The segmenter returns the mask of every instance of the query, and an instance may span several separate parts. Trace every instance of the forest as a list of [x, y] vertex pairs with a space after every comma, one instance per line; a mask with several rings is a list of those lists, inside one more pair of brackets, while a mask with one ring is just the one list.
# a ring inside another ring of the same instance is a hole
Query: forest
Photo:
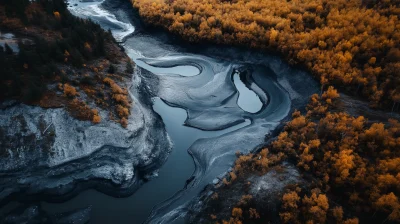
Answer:
[[[32, 35], [35, 45], [29, 44], [19, 43], [19, 52], [14, 54], [8, 46], [0, 47], [0, 60], [1, 88], [0, 98], [16, 96], [20, 96], [27, 101], [39, 99], [45, 90], [46, 86], [44, 80], [53, 78], [58, 73], [56, 63], [63, 63], [66, 59], [65, 54], [68, 53], [68, 63], [74, 66], [82, 66], [85, 60], [89, 60], [96, 57], [104, 56], [104, 39], [106, 39], [108, 34], [103, 32], [99, 26], [93, 23], [89, 23], [72, 16], [66, 9], [65, 1], [49, 1], [43, 0], [32, 3], [28, 0], [4, 0], [0, 6], [0, 25], [2, 29], [16, 31], [22, 30], [25, 26], [32, 27], [38, 32], [43, 31], [46, 35]], [[86, 42], [88, 47], [84, 46]]]
[[[307, 112], [303, 114], [296, 110], [292, 115], [292, 120], [287, 123], [282, 131], [273, 142], [254, 154], [242, 155], [238, 154], [233, 170], [223, 181], [225, 187], [219, 187], [207, 203], [213, 205], [207, 208], [209, 213], [209, 222], [217, 222], [226, 224], [253, 223], [265, 223], [272, 220], [267, 211], [268, 205], [257, 204], [252, 197], [244, 189], [242, 198], [233, 205], [231, 217], [218, 216], [222, 209], [218, 204], [229, 199], [217, 195], [224, 195], [231, 190], [238, 181], [246, 181], [246, 177], [251, 174], [262, 175], [273, 169], [278, 169], [285, 160], [293, 163], [303, 172], [302, 176], [306, 181], [308, 186], [297, 185], [289, 186], [281, 197], [279, 216], [282, 223], [342, 223], [346, 224], [365, 223], [396, 223], [400, 221], [400, 121], [392, 119], [384, 123], [374, 123], [362, 116], [353, 117], [336, 105], [341, 105], [340, 97], [336, 89], [330, 87], [321, 95], [313, 94], [307, 107]], [[247, 185], [245, 189], [251, 188]]]
[[[292, 118], [273, 142], [255, 154], [238, 155], [234, 168], [223, 181], [225, 187], [221, 187], [208, 199], [208, 221], [215, 223], [265, 223], [272, 220], [265, 211], [266, 205], [255, 204], [255, 199], [244, 190], [242, 198], [233, 204], [228, 217], [222, 215], [222, 202], [231, 200], [226, 195], [239, 180], [243, 182], [252, 174], [264, 175], [272, 169], [278, 169], [284, 161], [289, 161], [301, 170], [302, 177], [308, 180], [309, 186], [289, 186], [280, 199], [279, 221], [283, 223], [400, 223], [400, 122], [393, 118], [380, 122], [370, 122], [366, 117], [351, 115], [344, 109], [339, 107], [341, 100], [337, 89], [368, 101], [370, 107], [383, 109], [395, 113], [399, 111], [400, 95], [400, 0], [375, 1], [371, 0], [291, 0], [287, 1], [275, 0], [131, 0], [134, 6], [149, 25], [161, 27], [193, 43], [206, 42], [239, 46], [275, 53], [286, 59], [290, 64], [302, 67], [309, 71], [321, 82], [321, 93], [312, 96], [305, 113], [297, 111], [292, 114]], [[243, 188], [248, 190], [250, 183], [243, 183]]]
[[138, 1], [132, 0], [133, 5], [138, 9], [140, 14], [148, 24], [160, 26], [192, 42], [208, 42], [248, 47], [276, 53], [287, 59], [289, 63], [304, 67], [315, 75], [320, 81], [323, 87], [333, 84], [337, 88], [355, 95], [367, 97], [372, 107], [381, 107], [395, 111], [399, 111], [400, 95], [400, 79], [398, 73], [400, 66], [400, 1], [396, 0], [375, 1], [371, 0], [293, 0], [289, 1], [275, 0], [144, 0]]
[[[37, 104], [43, 107], [61, 107], [65, 106], [71, 115], [81, 120], [90, 120], [98, 124], [101, 120], [98, 109], [89, 107], [87, 103], [94, 102], [97, 107], [110, 111], [109, 119], [116, 120], [126, 127], [130, 103], [126, 91], [117, 84], [124, 76], [128, 76], [133, 73], [133, 66], [131, 61], [122, 51], [110, 33], [105, 31], [97, 24], [89, 20], [81, 19], [74, 16], [67, 10], [67, 6], [65, 0], [3, 0], [0, 4], [0, 27], [3, 32], [11, 32], [17, 36], [27, 38], [31, 41], [18, 41], [18, 52], [14, 52], [6, 43], [4, 47], [0, 46], [0, 100], [14, 99], [30, 104]], [[84, 93], [89, 99], [82, 98], [80, 93]], [[120, 62], [123, 66], [117, 66]]]

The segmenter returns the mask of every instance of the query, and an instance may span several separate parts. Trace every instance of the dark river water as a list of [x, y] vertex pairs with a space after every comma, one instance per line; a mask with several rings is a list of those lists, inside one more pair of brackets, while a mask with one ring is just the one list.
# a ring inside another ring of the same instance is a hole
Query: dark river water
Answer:
[[135, 32], [135, 24], [131, 23], [127, 14], [102, 8], [99, 2], [81, 2], [77, 0], [71, 0], [69, 8], [75, 15], [91, 19], [107, 29], [111, 29], [115, 38], [124, 46], [126, 51], [136, 64], [138, 71], [148, 71], [156, 75], [160, 81], [158, 93], [158, 97], [153, 98], [153, 110], [161, 116], [173, 144], [173, 149], [166, 162], [160, 169], [158, 173], [138, 189], [133, 195], [123, 198], [115, 198], [93, 190], [86, 190], [70, 200], [62, 203], [42, 203], [43, 208], [50, 213], [58, 213], [91, 206], [90, 223], [183, 223], [182, 218], [185, 214], [187, 205], [202, 191], [206, 185], [219, 180], [233, 164], [236, 151], [248, 152], [264, 142], [266, 134], [270, 133], [289, 114], [295, 99], [302, 102], [302, 95], [294, 90], [296, 85], [300, 87], [311, 80], [302, 80], [288, 81], [284, 74], [299, 73], [281, 62], [280, 59], [260, 57], [254, 60], [252, 54], [239, 60], [235, 60], [205, 53], [193, 54], [185, 51], [179, 46], [163, 42], [163, 39], [146, 34]]
[[192, 157], [187, 153], [187, 149], [198, 139], [211, 137], [221, 135], [228, 133], [249, 124], [249, 122], [245, 122], [239, 125], [219, 131], [204, 131], [182, 125], [186, 118], [186, 111], [180, 108], [171, 107], [166, 104], [160, 99], [154, 99], [154, 110], [161, 115], [169, 135], [174, 143], [173, 149], [167, 161], [160, 170], [158, 176], [146, 183], [136, 192], [132, 196], [125, 198], [114, 198], [98, 192], [94, 190], [90, 190], [83, 192], [78, 196], [67, 202], [60, 204], [45, 204], [46, 210], [53, 212], [63, 212], [71, 210], [74, 208], [80, 208], [92, 206], [92, 210], [91, 223], [141, 223], [145, 220], [154, 206], [166, 200], [179, 190], [183, 188], [186, 180], [190, 178], [194, 170], [194, 163]]

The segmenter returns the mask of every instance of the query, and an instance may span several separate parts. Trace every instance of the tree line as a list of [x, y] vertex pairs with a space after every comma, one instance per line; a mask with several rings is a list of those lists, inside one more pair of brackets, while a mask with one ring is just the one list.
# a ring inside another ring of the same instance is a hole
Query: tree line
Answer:
[[293, 0], [289, 1], [273, 0], [146, 0], [138, 1], [132, 0], [133, 5], [139, 9], [140, 14], [147, 23], [160, 26], [193, 42], [205, 41], [256, 48], [280, 53], [292, 64], [298, 64], [305, 67], [317, 77], [323, 86], [330, 84], [358, 95], [366, 96], [374, 107], [384, 107], [394, 110], [399, 110], [400, 94], [400, 77], [398, 72], [400, 67], [400, 5], [398, 0], [375, 1], [345, 0]]

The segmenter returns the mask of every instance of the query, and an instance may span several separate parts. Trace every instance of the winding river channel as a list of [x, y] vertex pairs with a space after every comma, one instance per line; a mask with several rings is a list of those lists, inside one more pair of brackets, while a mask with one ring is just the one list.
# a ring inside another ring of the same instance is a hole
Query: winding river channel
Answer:
[[63, 203], [42, 203], [43, 209], [50, 213], [58, 213], [91, 206], [90, 223], [182, 223], [187, 207], [206, 186], [220, 181], [233, 164], [236, 152], [248, 153], [263, 144], [267, 135], [271, 133], [290, 113], [294, 109], [304, 105], [309, 95], [317, 91], [317, 84], [305, 73], [289, 67], [276, 57], [249, 51], [211, 46], [200, 49], [197, 47], [187, 48], [171, 41], [172, 37], [160, 31], [147, 31], [134, 22], [128, 1], [113, 4], [111, 0], [104, 7], [99, 0], [94, 2], [72, 0], [68, 2], [70, 11], [75, 15], [92, 19], [106, 29], [110, 29], [117, 40], [136, 64], [137, 71], [133, 78], [143, 82], [157, 82], [153, 104], [153, 110], [161, 116], [169, 136], [173, 143], [173, 149], [164, 165], [151, 176], [146, 177], [146, 181], [132, 196], [120, 198], [112, 197], [94, 190], [83, 191], [75, 197]]

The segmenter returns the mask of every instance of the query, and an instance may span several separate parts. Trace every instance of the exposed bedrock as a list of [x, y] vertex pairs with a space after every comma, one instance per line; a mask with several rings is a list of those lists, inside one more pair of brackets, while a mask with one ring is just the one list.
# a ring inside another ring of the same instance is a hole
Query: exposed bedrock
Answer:
[[142, 181], [142, 177], [155, 171], [162, 165], [170, 151], [172, 143], [165, 131], [164, 125], [159, 115], [153, 112], [151, 99], [153, 95], [139, 73], [133, 77], [129, 91], [134, 103], [132, 107], [128, 125], [126, 129], [113, 121], [108, 120], [107, 111], [99, 111], [104, 119], [100, 124], [94, 125], [90, 122], [83, 122], [70, 117], [64, 109], [47, 109], [19, 104], [13, 105], [3, 104], [0, 113], [0, 204], [13, 200], [23, 201], [37, 198], [54, 201], [66, 199], [87, 188], [95, 188], [105, 193], [117, 196], [130, 195]]

